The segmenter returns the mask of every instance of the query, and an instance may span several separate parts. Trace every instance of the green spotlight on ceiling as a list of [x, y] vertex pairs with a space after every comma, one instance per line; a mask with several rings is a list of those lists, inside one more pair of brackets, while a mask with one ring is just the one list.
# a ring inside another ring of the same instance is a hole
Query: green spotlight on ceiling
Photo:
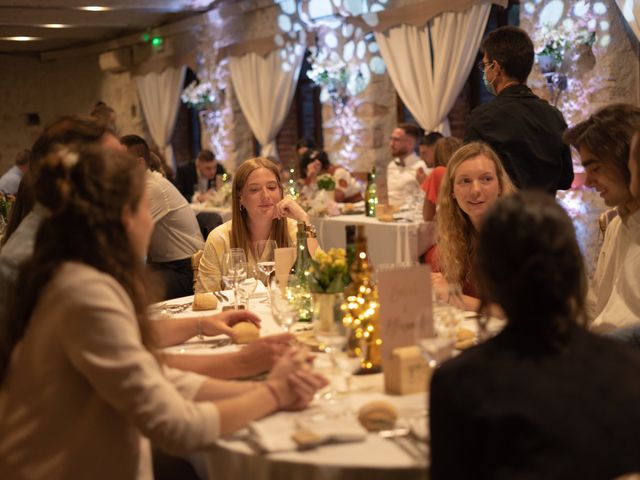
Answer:
[[160, 47], [163, 43], [163, 38], [161, 37], [154, 37], [151, 39], [151, 43], [153, 47]]

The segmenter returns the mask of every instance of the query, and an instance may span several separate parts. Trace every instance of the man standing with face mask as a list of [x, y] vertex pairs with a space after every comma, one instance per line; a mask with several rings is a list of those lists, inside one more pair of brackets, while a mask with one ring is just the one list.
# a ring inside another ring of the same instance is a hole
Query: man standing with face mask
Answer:
[[515, 185], [520, 188], [536, 188], [555, 195], [556, 191], [570, 188], [573, 180], [573, 172], [570, 149], [563, 141], [561, 135], [567, 127], [561, 112], [546, 101], [538, 97], [527, 87], [526, 82], [532, 68], [534, 59], [534, 46], [527, 33], [520, 28], [508, 26], [499, 28], [489, 33], [482, 44], [483, 58], [480, 67], [487, 90], [497, 98], [474, 109], [467, 121], [464, 142], [478, 140], [486, 142], [496, 151]]

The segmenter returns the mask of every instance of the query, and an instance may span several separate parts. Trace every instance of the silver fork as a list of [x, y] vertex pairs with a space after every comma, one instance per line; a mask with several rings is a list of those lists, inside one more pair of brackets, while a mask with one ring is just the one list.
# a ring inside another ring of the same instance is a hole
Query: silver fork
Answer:
[[216, 298], [221, 302], [229, 301], [228, 300], [225, 296], [218, 291], [214, 291], [213, 293]]

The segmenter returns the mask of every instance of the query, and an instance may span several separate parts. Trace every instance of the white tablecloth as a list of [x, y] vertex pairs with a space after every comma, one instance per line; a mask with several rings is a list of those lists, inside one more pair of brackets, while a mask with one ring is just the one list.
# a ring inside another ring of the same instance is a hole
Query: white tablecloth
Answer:
[[212, 206], [206, 203], [191, 203], [190, 205], [193, 210], [197, 214], [201, 212], [211, 212], [220, 214], [222, 218], [223, 222], [225, 222], [231, 219], [232, 211], [230, 206]]
[[[324, 445], [312, 450], [284, 452], [266, 454], [258, 452], [244, 440], [247, 431], [243, 430], [233, 436], [218, 441], [216, 446], [199, 455], [206, 465], [208, 477], [213, 480], [236, 479], [266, 480], [276, 479], [299, 480], [342, 479], [383, 480], [400, 478], [410, 480], [427, 479], [426, 458], [416, 459], [391, 439], [380, 438], [376, 433], [370, 433], [364, 442]], [[361, 405], [371, 400], [386, 399], [395, 405], [401, 418], [406, 422], [419, 418], [427, 404], [426, 393], [404, 396], [388, 396], [383, 393], [383, 374], [353, 377], [351, 393], [345, 401], [345, 406], [356, 412]], [[183, 345], [164, 349], [169, 352], [187, 354], [215, 354], [238, 349], [236, 345], [211, 348], [219, 337], [209, 337], [203, 341], [195, 337]], [[264, 289], [252, 298], [250, 309], [262, 319], [261, 336], [283, 332], [273, 320], [268, 303], [264, 302]], [[292, 416], [305, 415], [305, 412], [280, 412], [267, 418], [272, 423], [286, 425], [291, 423]], [[175, 316], [182, 317], [214, 313], [221, 310], [221, 304], [215, 312], [194, 312], [189, 309]], [[188, 302], [193, 297], [183, 297], [166, 303], [179, 304]]]
[[435, 243], [435, 222], [409, 222], [405, 221], [391, 222], [382, 222], [374, 218], [359, 214], [357, 215], [343, 215], [332, 217], [312, 217], [311, 220], [318, 232], [318, 240], [323, 249], [327, 250], [335, 247], [345, 248], [346, 243], [345, 226], [350, 224], [359, 225], [364, 225], [368, 243], [368, 251], [372, 264], [376, 266], [383, 264], [414, 262], [431, 246]]

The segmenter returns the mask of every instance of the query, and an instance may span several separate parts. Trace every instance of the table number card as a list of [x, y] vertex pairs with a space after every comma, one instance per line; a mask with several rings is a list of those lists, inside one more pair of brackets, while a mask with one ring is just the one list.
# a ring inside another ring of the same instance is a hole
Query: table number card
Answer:
[[412, 346], [416, 344], [416, 334], [421, 332], [425, 335], [433, 335], [433, 327], [431, 285], [431, 277], [430, 268], [424, 265], [377, 270], [377, 280], [380, 308], [379, 313], [382, 343], [383, 369], [390, 360], [394, 349], [398, 347]]

